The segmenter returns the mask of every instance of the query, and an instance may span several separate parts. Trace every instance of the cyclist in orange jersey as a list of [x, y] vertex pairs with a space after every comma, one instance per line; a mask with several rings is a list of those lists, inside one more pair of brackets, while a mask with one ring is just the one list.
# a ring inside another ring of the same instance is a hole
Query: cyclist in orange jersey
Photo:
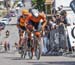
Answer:
[[23, 38], [23, 34], [25, 30], [26, 32], [25, 23], [26, 17], [28, 16], [29, 12], [29, 11], [24, 9], [23, 11], [22, 9], [22, 15], [18, 18], [17, 25], [19, 32], [19, 48], [21, 45], [21, 41]]
[[[43, 32], [47, 23], [46, 17], [44, 13], [40, 13], [37, 9], [32, 9], [30, 13], [27, 17], [25, 21], [25, 22], [27, 26], [26, 27], [28, 26], [29, 31], [33, 28], [33, 30], [35, 30], [38, 31], [38, 29], [41, 29]], [[35, 32], [35, 35], [37, 35], [39, 37], [40, 36], [40, 33], [39, 32]], [[30, 37], [29, 37], [28, 42], [30, 42]], [[31, 25], [33, 25], [31, 26]], [[29, 45], [30, 46], [30, 44]], [[41, 24], [41, 25], [40, 24]], [[32, 26], [33, 26], [33, 27]]]

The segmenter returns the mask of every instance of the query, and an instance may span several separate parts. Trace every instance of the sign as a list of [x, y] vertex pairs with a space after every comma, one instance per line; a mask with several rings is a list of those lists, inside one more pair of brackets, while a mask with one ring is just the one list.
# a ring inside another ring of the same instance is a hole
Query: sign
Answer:
[[74, 13], [75, 13], [75, 0], [73, 0], [72, 2], [71, 0], [70, 6]]
[[70, 47], [75, 46], [75, 25], [71, 25], [73, 26], [69, 26], [67, 27], [69, 39], [71, 45], [72, 46]]

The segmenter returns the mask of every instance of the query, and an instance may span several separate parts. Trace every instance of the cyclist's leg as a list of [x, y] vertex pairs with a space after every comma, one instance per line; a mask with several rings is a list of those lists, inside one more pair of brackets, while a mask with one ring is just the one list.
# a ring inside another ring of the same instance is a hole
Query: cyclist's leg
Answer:
[[23, 32], [21, 30], [19, 33], [19, 49], [21, 49], [22, 39]]
[[33, 27], [33, 21], [30, 20], [28, 23], [28, 27], [27, 27], [30, 32], [28, 32], [28, 44], [27, 42], [28, 48], [30, 48], [31, 44], [30, 46], [31, 34], [32, 29], [33, 31], [32, 25]]
[[23, 39], [23, 34], [25, 29], [23, 28], [25, 27], [20, 26], [19, 33], [19, 48], [21, 48]]

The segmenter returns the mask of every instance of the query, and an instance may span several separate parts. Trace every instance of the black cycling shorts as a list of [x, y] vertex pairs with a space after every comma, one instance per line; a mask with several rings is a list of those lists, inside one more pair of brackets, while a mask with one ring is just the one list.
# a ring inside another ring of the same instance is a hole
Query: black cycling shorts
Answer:
[[21, 26], [19, 27], [23, 30], [26, 30], [25, 26]]
[[28, 24], [34, 26], [35, 29], [38, 29], [39, 23], [40, 22], [36, 23], [32, 21], [29, 21]]

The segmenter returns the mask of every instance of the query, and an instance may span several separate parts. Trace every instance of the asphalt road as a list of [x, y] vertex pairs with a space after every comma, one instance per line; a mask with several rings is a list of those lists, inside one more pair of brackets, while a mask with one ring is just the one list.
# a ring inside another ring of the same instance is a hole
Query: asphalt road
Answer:
[[21, 59], [19, 54], [17, 53], [12, 53], [13, 51], [12, 52], [4, 53], [5, 52], [1, 53], [0, 54], [0, 65], [75, 65], [75, 58], [73, 57], [57, 56], [41, 56], [40, 60], [36, 60], [36, 59], [35, 55], [32, 60], [29, 60], [28, 56], [27, 55], [26, 59]]

